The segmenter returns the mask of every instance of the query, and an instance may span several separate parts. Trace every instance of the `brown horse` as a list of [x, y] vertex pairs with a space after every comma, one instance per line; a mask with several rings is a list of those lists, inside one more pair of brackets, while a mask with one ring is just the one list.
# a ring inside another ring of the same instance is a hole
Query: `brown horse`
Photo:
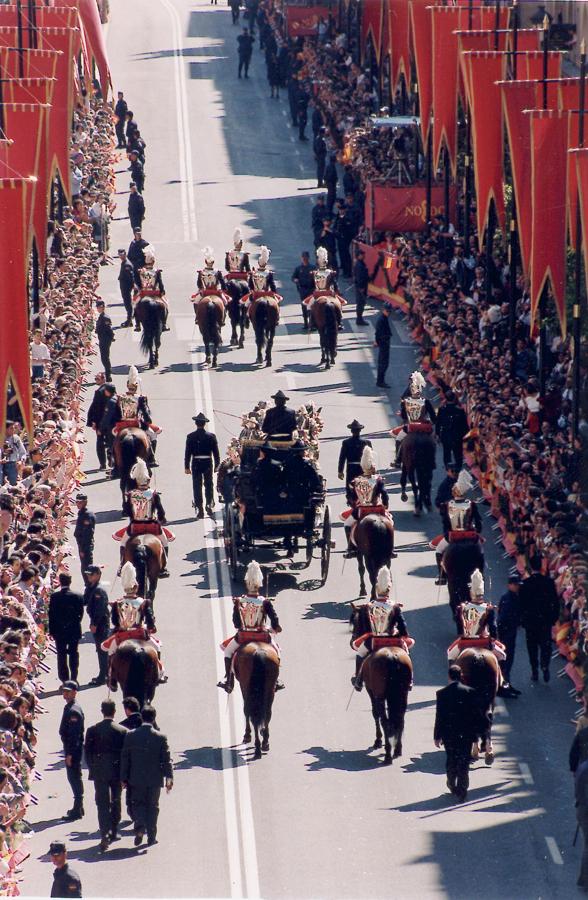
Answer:
[[130, 485], [130, 471], [140, 457], [147, 462], [152, 458], [151, 444], [148, 436], [143, 429], [136, 427], [122, 428], [114, 437], [113, 444], [113, 453], [115, 465], [115, 470], [120, 479], [120, 486], [123, 498]]
[[[408, 694], [412, 681], [413, 667], [409, 656], [401, 647], [383, 647], [368, 656], [363, 664], [362, 673], [365, 685], [372, 703], [372, 713], [376, 726], [376, 738], [372, 749], [382, 748], [382, 729], [384, 738], [385, 752], [385, 763], [390, 764], [402, 754], [402, 739]], [[394, 745], [393, 753], [391, 741]]]
[[498, 661], [491, 650], [470, 647], [462, 650], [455, 663], [460, 666], [462, 671], [462, 679], [464, 684], [475, 689], [478, 695], [482, 711], [487, 721], [485, 732], [481, 734], [481, 745], [479, 749], [477, 740], [472, 749], [472, 756], [477, 759], [480, 750], [485, 753], [485, 761], [488, 766], [494, 761], [494, 753], [491, 737], [491, 731], [496, 695], [501, 682], [501, 675]]
[[394, 527], [390, 518], [377, 513], [370, 513], [359, 520], [353, 534], [353, 538], [357, 551], [357, 556], [360, 579], [360, 596], [366, 596], [365, 574], [366, 566], [371, 585], [371, 596], [374, 597], [375, 585], [379, 569], [383, 566], [389, 567], [394, 553]]
[[167, 311], [163, 303], [152, 297], [145, 296], [136, 302], [134, 309], [134, 315], [137, 325], [142, 327], [142, 333], [140, 341], [140, 346], [143, 353], [149, 357], [149, 369], [155, 368], [159, 363], [159, 351], [161, 344], [161, 337], [166, 323]]
[[164, 567], [164, 548], [156, 534], [144, 534], [131, 537], [125, 545], [123, 562], [131, 562], [136, 569], [139, 595], [154, 602], [159, 576]]
[[[240, 647], [235, 655], [234, 668], [235, 674], [240, 684], [243, 698], [246, 728], [242, 743], [251, 743], [251, 725], [253, 725], [255, 737], [255, 745], [254, 760], [262, 757], [262, 751], [269, 752], [269, 725], [271, 718], [275, 689], [279, 672], [279, 660], [275, 649], [268, 643], [250, 642]], [[262, 739], [260, 743], [260, 732]]]
[[136, 640], [129, 639], [120, 644], [111, 658], [109, 683], [111, 690], [115, 691], [120, 682], [123, 697], [134, 696], [142, 706], [152, 701], [160, 677], [157, 652], [152, 645]]
[[342, 308], [339, 299], [334, 295], [322, 295], [313, 301], [310, 310], [312, 320], [319, 333], [321, 352], [320, 364], [324, 363], [327, 370], [336, 362], [338, 331], [342, 320]]
[[225, 305], [220, 297], [209, 295], [200, 298], [195, 307], [195, 318], [203, 339], [205, 351], [205, 362], [213, 367], [217, 366], [218, 349], [222, 342], [221, 329], [225, 321]]
[[272, 351], [275, 333], [280, 317], [279, 301], [276, 296], [264, 295], [252, 300], [248, 310], [248, 314], [254, 330], [257, 353], [256, 363], [260, 365], [263, 361], [262, 354], [265, 345], [265, 363], [267, 368], [272, 365]]

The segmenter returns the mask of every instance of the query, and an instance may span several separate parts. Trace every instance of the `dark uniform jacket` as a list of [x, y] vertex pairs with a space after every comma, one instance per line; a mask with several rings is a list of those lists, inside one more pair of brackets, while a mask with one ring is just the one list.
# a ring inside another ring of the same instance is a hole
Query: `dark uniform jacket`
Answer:
[[[264, 599], [263, 604], [263, 610], [264, 614], [263, 623], [264, 625], [266, 619], [269, 619], [271, 627], [275, 630], [279, 627], [279, 619], [272, 603], [269, 599]], [[243, 625], [240, 614], [239, 605], [239, 600], [242, 598], [235, 598], [234, 602], [232, 618], [234, 627], [238, 630], [243, 629]]]
[[[155, 619], [152, 607], [151, 602], [146, 600], [141, 607], [140, 618], [143, 625], [150, 631], [155, 631], [156, 627], [155, 623]], [[112, 624], [115, 629], [120, 627], [119, 604], [115, 602], [111, 606], [111, 618]]]
[[64, 587], [50, 595], [48, 617], [49, 633], [56, 640], [80, 640], [82, 635], [81, 623], [84, 612], [84, 599], [82, 595], [74, 592]]
[[50, 897], [53, 898], [82, 898], [82, 887], [80, 878], [76, 871], [70, 867], [67, 861], [63, 867], [54, 869], [53, 880]]
[[148, 246], [148, 242], [142, 238], [139, 240], [133, 240], [130, 244], [127, 253], [127, 257], [133, 266], [134, 269], [137, 270], [145, 265], [144, 248]]
[[455, 403], [447, 403], [438, 410], [436, 422], [436, 432], [439, 438], [443, 442], [459, 442], [467, 433], [469, 428], [465, 411]]
[[391, 339], [391, 333], [388, 318], [382, 313], [380, 313], [377, 318], [375, 326], [375, 332], [374, 339], [378, 347], [389, 346]]
[[296, 414], [294, 410], [286, 406], [277, 406], [268, 410], [265, 414], [262, 426], [262, 431], [270, 437], [279, 435], [284, 440], [291, 439], [293, 431], [297, 428]]
[[111, 318], [104, 313], [100, 313], [96, 322], [95, 331], [97, 335], [99, 344], [105, 346], [110, 345], [115, 339]]
[[500, 598], [498, 606], [497, 624], [500, 637], [515, 634], [520, 623], [520, 601], [519, 594], [508, 590]]
[[[137, 416], [141, 428], [146, 429], [152, 420], [147, 396], [142, 395], [137, 398]], [[122, 413], [118, 399], [115, 396], [115, 409], [113, 412], [113, 419], [110, 425], [111, 428], [118, 422], [122, 420]]]
[[107, 782], [120, 781], [120, 761], [122, 749], [127, 730], [108, 718], [87, 729], [84, 748], [86, 761], [89, 771], [89, 779], [93, 781], [102, 781]]
[[95, 392], [92, 401], [88, 410], [86, 423], [88, 427], [95, 425], [98, 427], [104, 413], [107, 398], [104, 392], [104, 385], [101, 385]]
[[475, 690], [458, 682], [453, 682], [437, 692], [436, 716], [434, 730], [434, 741], [441, 740], [445, 745], [460, 743], [472, 743], [485, 728], [485, 718], [481, 710]]
[[[437, 419], [437, 414], [432, 404], [428, 398], [424, 398], [425, 402], [423, 410], [425, 414], [424, 419], [428, 417], [431, 423], [435, 424]], [[405, 423], [409, 420], [403, 403], [401, 401], [401, 405], [400, 409], [402, 418]], [[410, 392], [410, 388], [406, 388], [401, 397], [402, 400], [411, 396]]]
[[317, 470], [310, 460], [306, 460], [298, 454], [294, 454], [287, 457], [283, 465], [283, 476], [284, 484], [289, 496], [289, 506], [297, 508], [308, 505], [311, 495], [322, 492], [323, 488], [322, 479]]
[[[497, 638], [496, 613], [496, 609], [492, 604], [488, 604], [486, 609], [480, 618], [478, 625], [478, 634], [481, 635], [486, 629], [491, 638]], [[465, 625], [463, 617], [463, 604], [460, 603], [456, 609], [456, 623], [460, 636], [464, 636], [465, 629]]]
[[117, 118], [121, 121], [125, 120], [128, 109], [128, 103], [123, 99], [118, 99], [114, 111]]
[[522, 582], [519, 592], [519, 596], [521, 615], [521, 622], [528, 634], [532, 634], [546, 640], [550, 635], [552, 627], [558, 619], [560, 611], [560, 604], [554, 581], [549, 577], [540, 573], [534, 573]]
[[254, 40], [250, 34], [242, 34], [237, 37], [239, 59], [250, 59], [252, 55]]
[[[194, 469], [203, 468], [210, 465], [211, 457], [214, 462], [214, 467], [217, 468], [220, 464], [220, 456], [217, 439], [215, 435], [202, 429], [196, 429], [187, 436], [184, 459], [184, 469], [190, 468]], [[198, 457], [208, 457], [206, 459]]]
[[362, 291], [367, 291], [369, 283], [369, 271], [364, 259], [358, 259], [355, 263], [353, 269], [353, 283], [356, 288]]
[[107, 593], [99, 584], [87, 586], [84, 595], [84, 600], [90, 621], [90, 625], [95, 627], [98, 633], [107, 631], [109, 626], [110, 612]]
[[[342, 441], [339, 457], [338, 466], [338, 474], [346, 473], [346, 487], [348, 488], [352, 480], [356, 477], [361, 474], [361, 467], [360, 462], [365, 446], [372, 447], [371, 442], [366, 439], [352, 435]], [[345, 464], [347, 467], [345, 471]]]
[[84, 742], [84, 714], [80, 706], [75, 701], [66, 702], [63, 712], [59, 730], [59, 734], [62, 741], [64, 753], [66, 756], [70, 755], [77, 760], [81, 759]]
[[303, 299], [310, 295], [314, 288], [313, 267], [309, 264], [311, 263], [305, 264], [300, 263], [295, 269], [292, 275], [292, 279], [296, 284], [301, 299]]
[[138, 728], [126, 734], [124, 741], [121, 758], [121, 781], [132, 786], [159, 787], [163, 785], [164, 779], [173, 779], [173, 772], [167, 736], [153, 729], [152, 724], [142, 723]]
[[121, 418], [120, 409], [118, 403], [118, 399], [116, 395], [107, 399], [105, 405], [103, 415], [98, 427], [99, 432], [103, 434], [107, 434], [112, 431], [112, 429], [116, 423]]
[[129, 217], [134, 220], [141, 220], [145, 214], [145, 203], [143, 197], [139, 192], [129, 194], [128, 207]]
[[121, 262], [118, 278], [118, 280], [122, 288], [131, 289], [134, 283], [134, 271], [132, 262], [128, 258]]
[[[216, 274], [217, 283], [217, 287], [222, 290], [226, 290], [226, 283], [224, 278], [220, 270], [217, 270], [215, 274]], [[201, 272], [198, 272], [196, 285], [198, 290], [206, 290], [207, 288], [203, 280]]]
[[[267, 290], [276, 293], [277, 291], [273, 272], [269, 270], [265, 270], [267, 275]], [[255, 291], [256, 289], [253, 282], [252, 275], [249, 275], [249, 286], [251, 291]]]
[[78, 511], [74, 532], [74, 536], [78, 545], [79, 550], [83, 552], [88, 552], [93, 549], [94, 543], [94, 535], [96, 523], [96, 518], [94, 513], [86, 507]]

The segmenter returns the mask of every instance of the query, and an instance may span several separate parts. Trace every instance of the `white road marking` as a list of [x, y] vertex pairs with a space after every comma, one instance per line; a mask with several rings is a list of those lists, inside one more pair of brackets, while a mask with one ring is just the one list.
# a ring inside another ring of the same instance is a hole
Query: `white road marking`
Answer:
[[519, 763], [519, 767], [523, 781], [527, 784], [532, 785], [534, 784], [534, 779], [531, 773], [529, 766], [523, 762]]
[[546, 836], [545, 838], [547, 845], [549, 851], [551, 856], [554, 863], [558, 865], [563, 865], [563, 859], [557, 844], [556, 840], [550, 836]]

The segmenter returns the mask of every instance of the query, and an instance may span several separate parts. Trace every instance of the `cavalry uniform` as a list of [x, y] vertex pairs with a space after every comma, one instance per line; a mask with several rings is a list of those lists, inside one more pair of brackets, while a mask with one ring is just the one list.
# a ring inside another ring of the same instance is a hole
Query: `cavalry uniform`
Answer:
[[459, 637], [448, 647], [447, 656], [450, 661], [456, 660], [461, 651], [469, 647], [473, 647], [491, 650], [499, 661], [507, 659], [504, 645], [497, 640], [496, 611], [494, 606], [483, 599], [484, 582], [480, 570], [475, 570], [472, 574], [472, 580], [470, 590], [471, 599], [458, 605], [456, 612], [456, 619], [459, 631]]
[[272, 297], [276, 299], [278, 303], [284, 298], [277, 292], [273, 273], [271, 270], [260, 267], [253, 270], [249, 275], [248, 282], [250, 290], [243, 298], [241, 302], [248, 307], [251, 302], [264, 297]]
[[234, 240], [235, 246], [226, 252], [225, 258], [226, 280], [239, 280], [248, 281], [249, 275], [251, 268], [248, 253], [242, 250], [242, 240], [236, 236], [236, 231]]
[[207, 297], [219, 297], [225, 305], [231, 300], [225, 291], [225, 282], [220, 270], [215, 270], [213, 266], [206, 265], [205, 268], [198, 270], [197, 281], [197, 292], [193, 295], [191, 299], [193, 303], [197, 303], [201, 299]]
[[443, 527], [443, 534], [437, 536], [431, 541], [429, 546], [435, 550], [439, 574], [436, 583], [445, 585], [446, 581], [442, 566], [442, 556], [450, 543], [457, 541], [483, 541], [480, 535], [482, 528], [482, 522], [476, 502], [465, 496], [473, 486], [472, 478], [466, 470], [462, 469], [452, 489], [452, 498], [445, 503], [441, 504], [440, 510]]
[[[328, 256], [327, 251], [320, 247], [317, 250], [317, 268], [313, 269], [312, 276], [314, 285], [314, 289], [312, 293], [302, 301], [302, 302], [311, 309], [314, 302], [322, 297], [333, 298], [338, 300], [341, 306], [345, 305], [346, 301], [338, 292], [338, 286], [336, 272], [328, 266]], [[339, 315], [339, 322], [342, 316]]]
[[400, 412], [403, 423], [391, 430], [390, 434], [394, 437], [396, 444], [396, 456], [395, 465], [399, 465], [399, 455], [401, 443], [407, 433], [418, 432], [432, 434], [436, 418], [436, 413], [430, 401], [422, 395], [426, 382], [420, 372], [416, 371], [411, 374], [409, 386], [402, 395]]
[[348, 500], [350, 508], [342, 512], [341, 517], [344, 521], [351, 517], [355, 520], [352, 526], [345, 525], [348, 542], [347, 556], [354, 556], [351, 546], [354, 542], [353, 537], [357, 522], [369, 514], [377, 514], [387, 517], [393, 525], [393, 519], [388, 510], [388, 497], [383, 478], [376, 473], [375, 464], [375, 456], [370, 446], [364, 446], [360, 463], [363, 473], [352, 480], [349, 487]]
[[133, 391], [129, 390], [125, 395], [117, 395], [116, 400], [117, 405], [116, 422], [113, 429], [113, 433], [116, 434], [126, 428], [140, 428], [147, 432], [152, 423], [147, 397], [143, 395], [138, 395]]
[[138, 487], [126, 492], [123, 508], [125, 514], [129, 516], [130, 521], [128, 525], [114, 533], [113, 538], [121, 542], [121, 547], [125, 546], [130, 537], [145, 534], [152, 534], [157, 536], [167, 551], [168, 542], [175, 539], [174, 534], [168, 529], [163, 526], [166, 520], [159, 493], [149, 486], [145, 487]]
[[145, 297], [156, 299], [165, 307], [167, 314], [169, 307], [165, 295], [161, 269], [156, 269], [152, 266], [147, 265], [138, 269], [137, 276], [137, 287], [133, 299], [133, 305]]
[[118, 646], [126, 640], [135, 640], [150, 643], [160, 654], [160, 643], [152, 634], [155, 629], [155, 621], [150, 601], [137, 596], [134, 592], [130, 592], [112, 603], [111, 617], [114, 631], [101, 645], [102, 649], [108, 652], [110, 658], [115, 653]]

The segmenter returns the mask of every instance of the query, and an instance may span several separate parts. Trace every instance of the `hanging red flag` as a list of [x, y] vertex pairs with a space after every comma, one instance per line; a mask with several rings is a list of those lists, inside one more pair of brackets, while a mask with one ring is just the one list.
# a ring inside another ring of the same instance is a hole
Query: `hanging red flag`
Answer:
[[55, 166], [58, 170], [63, 188], [67, 198], [71, 199], [69, 153], [69, 144], [73, 111], [73, 96], [74, 49], [79, 43], [79, 28], [59, 28], [44, 28], [38, 35], [40, 49], [60, 50], [61, 54], [57, 57], [55, 75], [56, 81], [50, 118], [49, 140], [50, 170]]
[[421, 132], [424, 146], [426, 149], [430, 125], [432, 106], [432, 30], [431, 3], [427, 0], [412, 0], [410, 7], [411, 32], [419, 95], [419, 110]]
[[364, 0], [361, 16], [361, 56], [364, 60], [370, 37], [371, 39], [377, 60], [379, 63], [382, 41], [384, 5], [378, 0]]
[[385, 24], [388, 30], [391, 53], [391, 76], [393, 88], [398, 84], [401, 72], [404, 73], [406, 82], [410, 85], [410, 5], [409, 0], [390, 0], [385, 4], [387, 21]]
[[447, 148], [452, 171], [455, 176], [457, 156], [457, 102], [459, 61], [458, 56], [458, 39], [456, 33], [467, 19], [467, 10], [462, 7], [433, 7], [430, 11], [432, 18], [432, 91], [433, 113], [433, 167], [438, 168], [443, 143]]
[[541, 295], [545, 286], [549, 282], [558, 314], [562, 336], [566, 334], [566, 311], [565, 298], [567, 233], [566, 229], [567, 207], [568, 112], [560, 110], [535, 110], [526, 111], [530, 119], [531, 141], [531, 185], [532, 207], [531, 256], [531, 319], [530, 326], [532, 331]]
[[34, 49], [25, 49], [22, 54], [16, 46], [2, 46], [0, 41], [0, 68], [4, 77], [13, 78], [19, 77], [20, 61], [22, 55], [23, 71], [23, 77], [33, 77], [54, 78], [59, 51]]
[[588, 286], [588, 148], [575, 148], [569, 151], [570, 159], [570, 163], [575, 169], [579, 195], [579, 202], [581, 221], [582, 243], [582, 247], [584, 258], [585, 278]]

